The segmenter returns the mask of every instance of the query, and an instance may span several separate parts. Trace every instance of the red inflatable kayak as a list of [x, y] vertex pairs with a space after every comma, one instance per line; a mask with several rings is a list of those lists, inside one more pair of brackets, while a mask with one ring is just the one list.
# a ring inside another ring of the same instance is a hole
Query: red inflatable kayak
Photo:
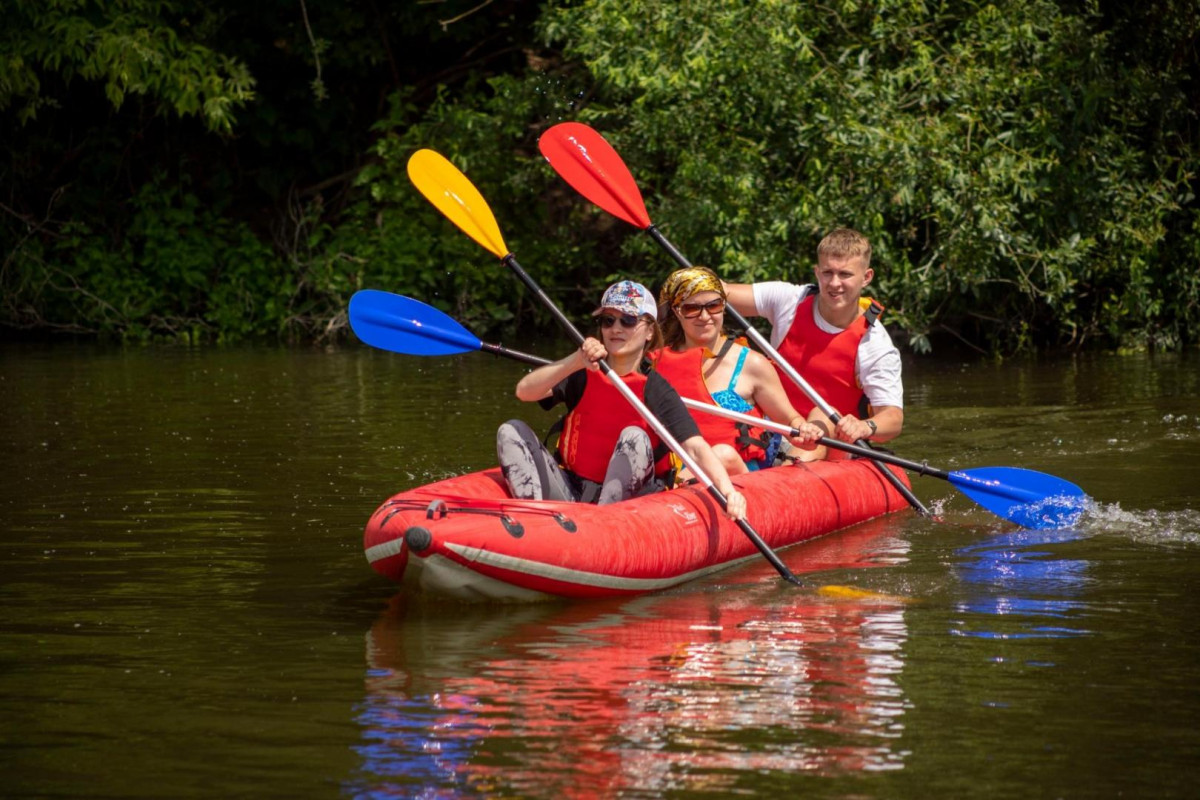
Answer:
[[[579, 598], [637, 594], [665, 589], [750, 559], [763, 558], [743, 532], [723, 515], [713, 499], [699, 485], [658, 493], [607, 506], [509, 498], [498, 467], [441, 481], [399, 493], [381, 505], [365, 527], [364, 544], [368, 561], [382, 575], [434, 594], [473, 600], [537, 600], [552, 597]], [[779, 467], [733, 478], [747, 500], [749, 522], [768, 545], [777, 550], [910, 506], [870, 462], [854, 460]], [[906, 474], [893, 468], [907, 485]]]

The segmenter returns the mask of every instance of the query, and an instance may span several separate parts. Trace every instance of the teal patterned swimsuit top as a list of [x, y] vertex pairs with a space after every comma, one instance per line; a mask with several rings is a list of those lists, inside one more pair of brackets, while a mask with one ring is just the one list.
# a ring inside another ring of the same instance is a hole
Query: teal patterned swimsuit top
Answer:
[[736, 364], [730, 381], [726, 389], [712, 393], [712, 398], [717, 405], [723, 408], [743, 413], [750, 411], [754, 406], [734, 390], [749, 351], [748, 348], [743, 347]]

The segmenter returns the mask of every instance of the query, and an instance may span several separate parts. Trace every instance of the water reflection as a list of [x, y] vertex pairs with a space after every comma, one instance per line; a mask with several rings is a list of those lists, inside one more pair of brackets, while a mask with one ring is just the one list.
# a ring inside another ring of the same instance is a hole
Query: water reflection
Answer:
[[1070, 557], [1064, 545], [1087, 538], [1079, 529], [1044, 531], [1021, 530], [1000, 535], [957, 550], [961, 560], [954, 569], [970, 591], [969, 597], [957, 604], [958, 611], [970, 615], [956, 622], [950, 633], [963, 636], [1008, 639], [1039, 638], [1060, 638], [1090, 633], [1072, 622], [1087, 605], [1080, 597], [1090, 581], [1088, 560]]
[[[548, 607], [434, 609], [399, 594], [368, 632], [366, 694], [360, 713], [362, 779], [347, 789], [360, 796], [489, 796], [499, 788], [525, 796], [596, 796], [628, 791], [731, 790], [765, 772], [834, 774], [901, 768], [906, 752], [899, 747], [907, 701], [898, 683], [907, 635], [904, 605], [896, 599], [829, 600], [811, 591], [798, 591], [755, 570], [744, 570], [732, 579], [675, 593], [626, 600]], [[869, 525], [809, 549], [807, 565], [870, 566], [896, 559], [882, 525]]]

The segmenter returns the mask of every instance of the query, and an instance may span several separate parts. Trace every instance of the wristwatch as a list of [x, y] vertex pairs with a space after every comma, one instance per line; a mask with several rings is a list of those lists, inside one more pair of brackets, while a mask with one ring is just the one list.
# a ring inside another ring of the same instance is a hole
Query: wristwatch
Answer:
[[877, 426], [875, 422], [871, 419], [862, 420], [870, 427], [871, 433], [865, 438], [870, 439], [877, 433]]

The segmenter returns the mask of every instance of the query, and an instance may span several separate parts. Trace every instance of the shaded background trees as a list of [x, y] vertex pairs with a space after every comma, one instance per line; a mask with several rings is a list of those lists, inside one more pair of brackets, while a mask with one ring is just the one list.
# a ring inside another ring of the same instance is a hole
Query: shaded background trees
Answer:
[[210, 338], [273, 335], [319, 339], [342, 331], [347, 297], [364, 286], [403, 292], [440, 305], [484, 333], [545, 322], [474, 245], [441, 221], [408, 184], [404, 166], [414, 148], [432, 146], [464, 168], [492, 204], [511, 247], [555, 297], [578, 312], [618, 272], [655, 284], [672, 268], [637, 232], [591, 208], [553, 175], [537, 155], [536, 138], [550, 123], [576, 118], [600, 129], [629, 164], [646, 194], [653, 218], [692, 258], [736, 279], [805, 278], [819, 237], [836, 224], [863, 229], [876, 245], [877, 285], [895, 332], [917, 352], [954, 343], [988, 354], [1058, 346], [1182, 346], [1195, 341], [1200, 314], [1200, 218], [1196, 204], [1197, 12], [1194, 3], [998, 2], [753, 3], [506, 2], [261, 4], [81, 0], [48, 4], [18, 1], [0, 41], [5, 160], [0, 172], [1, 322], [10, 327]]

